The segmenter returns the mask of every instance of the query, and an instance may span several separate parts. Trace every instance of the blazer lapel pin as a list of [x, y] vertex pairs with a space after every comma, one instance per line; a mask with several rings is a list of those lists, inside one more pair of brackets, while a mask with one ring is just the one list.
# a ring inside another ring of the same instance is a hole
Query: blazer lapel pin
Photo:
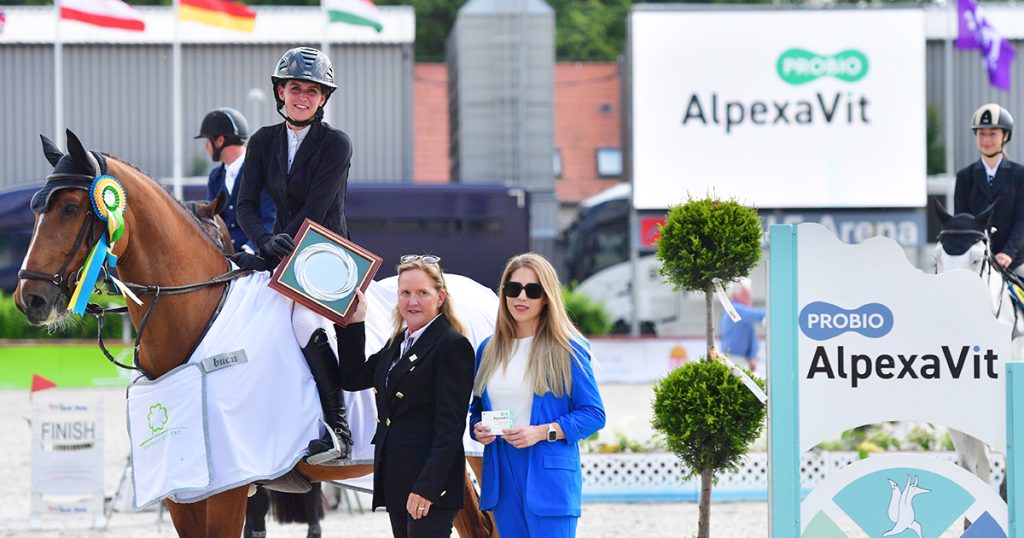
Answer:
[[411, 362], [415, 362], [417, 359], [418, 358], [416, 354], [411, 354], [408, 358], [409, 361]]

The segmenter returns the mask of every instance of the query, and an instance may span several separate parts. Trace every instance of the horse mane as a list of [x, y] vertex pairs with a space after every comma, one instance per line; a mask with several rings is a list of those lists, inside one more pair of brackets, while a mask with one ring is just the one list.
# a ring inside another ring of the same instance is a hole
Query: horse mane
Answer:
[[187, 207], [184, 202], [175, 198], [149, 174], [136, 165], [121, 158], [105, 153], [101, 153], [105, 158], [116, 163], [123, 165], [136, 172], [138, 176], [146, 180], [164, 196], [175, 203], [171, 205], [177, 207], [186, 216], [191, 218], [184, 219], [191, 223], [196, 233], [204, 239], [206, 243], [216, 251], [221, 252], [221, 249], [202, 227], [196, 214]]

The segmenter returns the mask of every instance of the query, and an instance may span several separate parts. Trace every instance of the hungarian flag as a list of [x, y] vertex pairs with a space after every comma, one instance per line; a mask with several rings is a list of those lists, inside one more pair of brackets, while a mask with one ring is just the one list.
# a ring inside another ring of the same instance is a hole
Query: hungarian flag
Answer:
[[102, 27], [113, 28], [135, 31], [145, 31], [145, 24], [140, 13], [128, 4], [120, 0], [58, 0], [60, 7], [60, 17], [64, 19], [73, 20]]
[[370, 0], [322, 0], [328, 12], [330, 22], [338, 22], [373, 27], [378, 33], [383, 29], [379, 8]]
[[179, 16], [181, 20], [187, 20], [239, 31], [252, 32], [255, 25], [256, 13], [245, 4], [228, 0], [179, 0]]

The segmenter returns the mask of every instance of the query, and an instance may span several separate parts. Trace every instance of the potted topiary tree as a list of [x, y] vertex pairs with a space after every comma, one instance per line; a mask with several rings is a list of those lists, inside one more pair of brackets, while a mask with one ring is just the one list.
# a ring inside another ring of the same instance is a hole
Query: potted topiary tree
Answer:
[[[701, 483], [699, 506], [698, 538], [708, 538], [710, 529], [710, 499], [715, 473], [737, 470], [743, 456], [762, 431], [765, 411], [761, 402], [718, 356], [715, 350], [712, 299], [716, 279], [723, 283], [747, 276], [759, 260], [761, 253], [761, 224], [755, 209], [744, 206], [734, 200], [721, 200], [707, 197], [670, 208], [658, 242], [657, 258], [662, 262], [661, 274], [671, 282], [676, 290], [701, 291], [705, 292], [707, 353], [700, 361], [687, 363], [672, 372], [655, 386], [653, 427], [664, 434], [669, 449], [679, 457], [691, 476], [699, 474]], [[763, 380], [755, 380], [758, 386], [764, 388]]]

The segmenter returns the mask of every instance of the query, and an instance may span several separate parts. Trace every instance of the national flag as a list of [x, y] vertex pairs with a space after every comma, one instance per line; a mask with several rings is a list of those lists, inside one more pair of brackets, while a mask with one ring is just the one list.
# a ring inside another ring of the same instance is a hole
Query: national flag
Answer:
[[981, 53], [987, 69], [991, 85], [1006, 91], [1010, 89], [1011, 68], [1015, 53], [1012, 43], [1002, 38], [979, 8], [974, 0], [958, 0], [959, 32], [956, 43], [959, 49], [978, 49]]
[[2, 8], [0, 8], [0, 33], [2, 33], [6, 24], [6, 19], [5, 14]]
[[256, 13], [245, 4], [228, 0], [179, 0], [179, 19], [192, 21], [239, 31], [252, 32], [255, 25]]
[[33, 393], [37, 391], [48, 389], [57, 387], [56, 384], [52, 381], [37, 374], [33, 374], [31, 384], [30, 393]]
[[378, 32], [382, 31], [381, 15], [377, 6], [370, 0], [322, 0], [323, 4], [327, 9], [330, 22], [338, 22], [372, 27]]
[[60, 7], [60, 18], [72, 20], [103, 27], [135, 31], [144, 31], [145, 24], [139, 12], [128, 4], [120, 0], [57, 0]]

